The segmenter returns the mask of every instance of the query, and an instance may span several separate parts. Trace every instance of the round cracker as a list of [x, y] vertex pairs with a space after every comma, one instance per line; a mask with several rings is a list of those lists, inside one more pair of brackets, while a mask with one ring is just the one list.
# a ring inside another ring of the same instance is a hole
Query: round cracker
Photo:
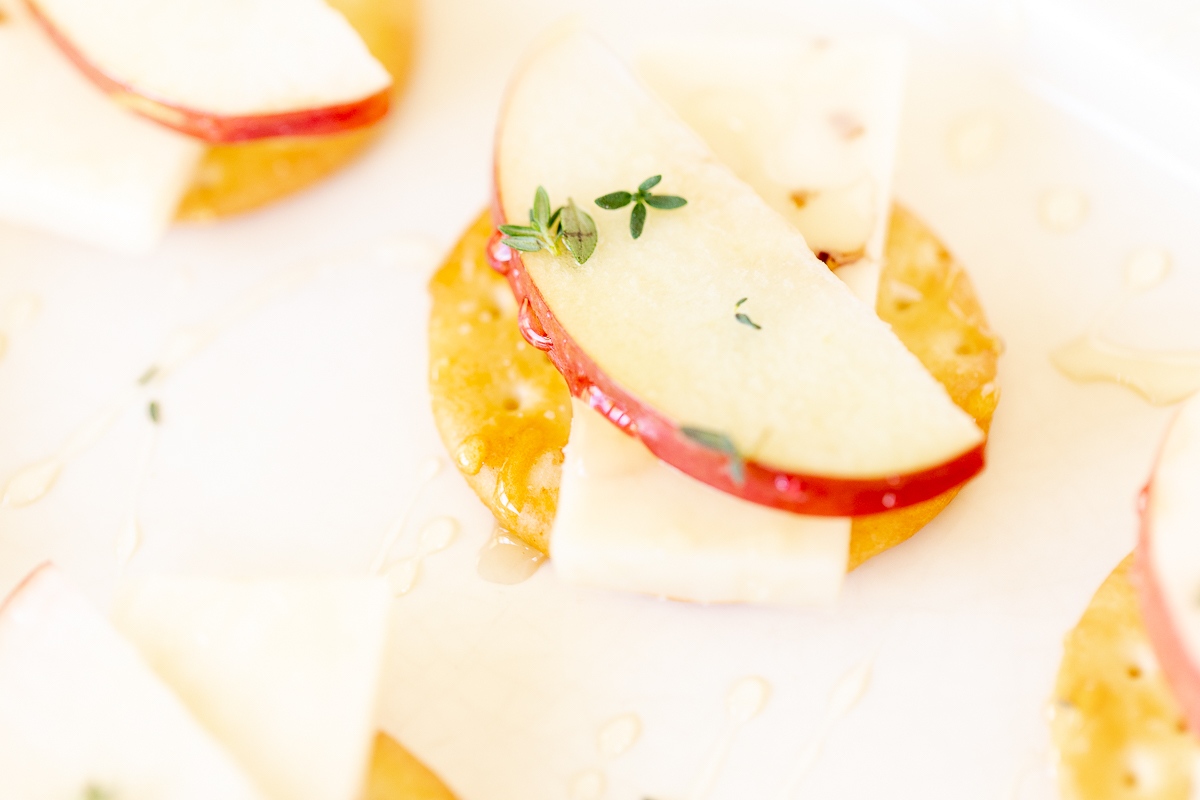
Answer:
[[[430, 323], [430, 385], [434, 417], [443, 440], [466, 479], [502, 525], [539, 550], [548, 553], [548, 536], [554, 516], [562, 459], [570, 428], [570, 398], [565, 384], [544, 353], [528, 345], [517, 330], [517, 309], [505, 280], [488, 266], [484, 250], [494, 229], [489, 216], [484, 213], [467, 232], [429, 284], [433, 299]], [[898, 204], [892, 214], [886, 258], [877, 305], [878, 314], [945, 387], [953, 400], [987, 430], [997, 402], [996, 365], [1002, 346], [990, 329], [964, 270], [926, 226]], [[853, 519], [849, 569], [910, 537], [945, 507], [957, 492], [957, 488], [915, 506]]]
[[[205, 154], [192, 185], [182, 200], [176, 214], [177, 220], [191, 222], [206, 221], [251, 210], [305, 187], [326, 176], [359, 154], [381, 131], [381, 123], [364, 128], [334, 135], [311, 137], [277, 137], [246, 142], [213, 146]], [[328, 0], [331, 6], [342, 13], [359, 34], [371, 52], [393, 76], [393, 97], [401, 90], [411, 71], [416, 29], [416, 0]]]
[[1135, 586], [1131, 580], [1132, 554], [1125, 559], [1100, 587], [1075, 629], [1067, 635], [1051, 708], [1052, 735], [1057, 752], [1059, 786], [1064, 800], [1186, 800], [1190, 795], [1191, 774], [1200, 740], [1187, 730], [1186, 722], [1159, 666], [1144, 626]]
[[436, 775], [387, 734], [380, 732], [376, 736], [362, 800], [456, 800], [453, 794]]

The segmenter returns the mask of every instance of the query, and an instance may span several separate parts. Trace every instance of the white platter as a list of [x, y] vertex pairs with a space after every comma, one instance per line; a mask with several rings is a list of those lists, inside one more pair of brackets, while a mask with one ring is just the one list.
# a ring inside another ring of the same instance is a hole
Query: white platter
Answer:
[[[758, 798], [1026, 798], [1051, 796], [1045, 711], [1065, 633], [1136, 538], [1135, 501], [1170, 413], [1117, 386], [1073, 384], [1055, 372], [1047, 354], [1082, 331], [1120, 291], [1126, 257], [1144, 245], [1168, 249], [1174, 268], [1162, 286], [1137, 299], [1108, 329], [1115, 339], [1151, 347], [1200, 348], [1192, 298], [1200, 298], [1199, 195], [1185, 158], [1070, 99], [1070, 86], [1039, 74], [1021, 43], [1034, 34], [1016, 4], [882, 3], [644, 3], [614, 0], [582, 12], [586, 22], [626, 53], [690, 31], [811, 33], [868, 27], [907, 31], [915, 45], [895, 190], [966, 263], [993, 325], [1007, 343], [987, 470], [925, 532], [852, 573], [836, 609], [821, 611], [699, 607], [571, 589], [557, 582], [552, 563], [523, 584], [502, 587], [479, 579], [474, 564], [492, 521], [452, 468], [433, 428], [426, 389], [427, 279], [438, 259], [489, 200], [491, 131], [504, 82], [522, 47], [572, 4], [523, 0], [507, 4], [442, 0], [426, 3], [419, 71], [382, 144], [317, 189], [258, 213], [210, 227], [174, 229], [154, 254], [133, 260], [0, 226], [0, 315], [34, 299], [40, 311], [9, 336], [0, 368], [0, 481], [57, 451], [74, 431], [133, 384], [179, 328], [204, 322], [279, 274], [302, 277], [225, 329], [151, 394], [133, 401], [104, 436], [68, 463], [49, 495], [24, 509], [0, 508], [0, 592], [51, 557], [104, 605], [120, 574], [113, 544], [131, 512], [138, 472], [154, 434], [144, 404], [157, 400], [163, 419], [136, 506], [145, 540], [127, 570], [246, 575], [361, 573], [417, 486], [415, 477], [431, 455], [448, 465], [418, 496], [395, 555], [411, 554], [426, 520], [452, 515], [461, 527], [450, 547], [427, 558], [412, 592], [398, 599], [381, 724], [443, 776], [463, 800], [568, 799], [581, 772], [601, 770], [611, 799], [699, 800], [698, 778], [729, 729], [725, 694], [743, 676], [761, 676], [772, 688], [762, 712], [735, 732], [711, 800]], [[843, 673], [871, 658], [874, 674], [862, 700], [835, 729], [797, 794], [784, 792], [788, 776], [821, 727], [828, 693]], [[980, 120], [1002, 132], [994, 154], [965, 169], [948, 156], [953, 129]], [[1072, 231], [1052, 231], [1039, 218], [1039, 201], [1056, 188], [1081, 192], [1088, 212]], [[597, 748], [603, 724], [631, 712], [643, 723], [641, 737], [625, 754], [606, 759]]]

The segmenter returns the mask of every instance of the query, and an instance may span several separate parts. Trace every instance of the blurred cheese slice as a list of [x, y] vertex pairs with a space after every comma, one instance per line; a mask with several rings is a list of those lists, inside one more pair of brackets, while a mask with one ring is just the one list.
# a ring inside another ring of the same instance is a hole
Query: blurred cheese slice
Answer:
[[11, 595], [0, 611], [0, 797], [15, 800], [81, 800], [95, 795], [129, 800], [260, 800], [261, 796], [222, 748], [126, 642], [57, 569], [47, 564], [34, 572]]
[[375, 714], [387, 631], [391, 596], [383, 580], [370, 578], [252, 581], [157, 577], [126, 585], [118, 594], [113, 614], [115, 624], [136, 646], [158, 675], [176, 690], [199, 720], [222, 740], [253, 779], [273, 800], [357, 800], [361, 791], [376, 726]]
[[143, 252], [152, 248], [167, 227], [203, 153], [203, 144], [121, 109], [87, 81], [54, 46], [18, 3], [0, 1], [0, 11], [6, 18], [0, 25], [0, 180], [0, 220], [47, 231], [68, 238], [118, 251]]
[[755, 504], [716, 490], [660, 462], [639, 441], [626, 435], [579, 400], [574, 400], [570, 439], [566, 449], [556, 515], [550, 541], [552, 563], [562, 580], [589, 587], [641, 593], [700, 602], [748, 602], [787, 605], [822, 604], [834, 601], [846, 573], [850, 528], [849, 518], [806, 517]]
[[908, 53], [902, 40], [886, 36], [804, 41], [772, 40], [667, 43], [641, 59], [640, 70], [645, 80], [706, 142], [719, 158], [802, 233], [810, 248], [830, 264], [860, 299], [874, 307], [891, 203], [892, 182]]

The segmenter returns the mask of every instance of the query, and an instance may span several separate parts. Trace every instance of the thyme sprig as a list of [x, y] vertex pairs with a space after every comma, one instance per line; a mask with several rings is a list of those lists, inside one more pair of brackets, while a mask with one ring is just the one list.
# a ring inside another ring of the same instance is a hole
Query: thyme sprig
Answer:
[[559, 244], [566, 249], [577, 263], [581, 265], [587, 261], [593, 253], [598, 241], [597, 230], [593, 219], [575, 205], [569, 197], [566, 204], [551, 212], [549, 197], [544, 187], [540, 186], [536, 190], [533, 206], [529, 212], [530, 224], [526, 226], [507, 224], [498, 227], [503, 236], [502, 242], [513, 249], [525, 252], [535, 252], [545, 249], [552, 255], [559, 255]]
[[741, 323], [757, 330], [761, 330], [761, 326], [756, 323], [746, 314], [736, 310], [749, 299], [744, 297], [739, 299], [735, 305], [735, 319]]
[[595, 200], [596, 205], [607, 210], [617, 210], [634, 202], [630, 220], [630, 232], [633, 239], [638, 239], [643, 232], [647, 214], [647, 206], [661, 210], [671, 210], [679, 208], [687, 204], [687, 200], [678, 196], [653, 194], [649, 191], [662, 181], [661, 174], [649, 177], [639, 185], [636, 192], [616, 191], [605, 195]]

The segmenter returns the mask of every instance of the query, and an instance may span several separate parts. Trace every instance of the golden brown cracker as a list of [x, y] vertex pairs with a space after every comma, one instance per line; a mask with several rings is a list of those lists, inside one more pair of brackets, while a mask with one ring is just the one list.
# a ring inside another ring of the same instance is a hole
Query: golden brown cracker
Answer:
[[438, 777], [387, 734], [381, 732], [376, 735], [363, 800], [455, 800], [453, 793], [442, 783]]
[[1130, 554], [1100, 587], [1075, 629], [1067, 635], [1052, 706], [1052, 734], [1057, 753], [1059, 784], [1064, 800], [1186, 800], [1190, 794], [1191, 772], [1200, 741], [1187, 730], [1183, 714], [1166, 682], [1145, 629], [1131, 572], [1134, 559]]
[[[178, 220], [191, 222], [206, 221], [251, 210], [312, 184], [340, 167], [360, 153], [380, 133], [382, 122], [369, 127], [333, 135], [306, 137], [280, 137], [213, 146], [205, 154], [192, 185], [182, 200], [176, 215]], [[393, 102], [402, 90], [412, 68], [417, 18], [416, 0], [329, 0], [329, 4], [344, 15], [371, 51], [393, 77]]]
[[[471, 227], [432, 280], [433, 307], [430, 320], [431, 386], [434, 416], [443, 440], [470, 484], [500, 522], [530, 544], [546, 553], [559, 485], [562, 450], [569, 436], [570, 408], [568, 389], [546, 356], [528, 345], [517, 330], [517, 310], [505, 280], [488, 266], [484, 251], [493, 227], [486, 213]], [[1002, 347], [990, 330], [964, 269], [917, 218], [897, 204], [893, 213], [877, 311], [963, 408], [987, 431], [997, 402], [996, 363]], [[851, 531], [850, 568], [912, 536], [950, 502], [957, 489], [914, 506], [855, 519]]]

